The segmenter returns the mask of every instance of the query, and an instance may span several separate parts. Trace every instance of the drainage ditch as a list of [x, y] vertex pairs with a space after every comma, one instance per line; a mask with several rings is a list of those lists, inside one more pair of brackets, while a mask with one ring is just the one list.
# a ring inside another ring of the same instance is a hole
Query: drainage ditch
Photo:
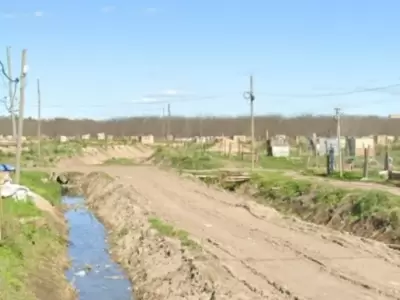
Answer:
[[132, 285], [120, 266], [113, 261], [110, 254], [106, 236], [106, 231], [104, 227], [90, 211], [84, 206], [84, 197], [77, 197], [63, 196], [63, 202], [67, 208], [65, 213], [65, 217], [69, 225], [69, 253], [71, 261], [71, 266], [66, 274], [71, 283], [77, 291], [79, 300], [107, 300], [111, 299], [120, 300], [129, 300], [134, 299], [131, 287]]

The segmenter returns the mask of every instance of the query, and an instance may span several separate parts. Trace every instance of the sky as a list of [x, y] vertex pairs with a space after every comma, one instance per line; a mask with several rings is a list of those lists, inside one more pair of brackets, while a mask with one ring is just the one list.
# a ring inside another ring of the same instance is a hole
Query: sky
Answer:
[[[140, 115], [160, 115], [170, 101], [172, 114], [197, 116], [214, 115], [244, 115], [249, 113], [249, 103], [242, 94], [249, 90], [249, 76], [254, 75], [255, 114], [332, 114], [335, 107], [341, 107], [346, 114], [371, 114], [386, 115], [400, 112], [400, 87], [361, 92], [365, 89], [400, 84], [400, 0], [337, 0], [333, 1], [313, 0], [201, 0], [152, 0], [144, 1], [120, 0], [116, 1], [86, 0], [0, 0], [0, 60], [6, 64], [6, 46], [12, 46], [13, 78], [19, 74], [22, 48], [27, 50], [26, 116], [37, 116], [36, 80], [40, 78], [42, 101], [42, 117], [47, 118], [58, 116], [76, 118], [107, 118]], [[7, 96], [7, 83], [3, 77], [0, 81], [0, 97]], [[0, 114], [6, 114], [5, 110], [0, 107]]]

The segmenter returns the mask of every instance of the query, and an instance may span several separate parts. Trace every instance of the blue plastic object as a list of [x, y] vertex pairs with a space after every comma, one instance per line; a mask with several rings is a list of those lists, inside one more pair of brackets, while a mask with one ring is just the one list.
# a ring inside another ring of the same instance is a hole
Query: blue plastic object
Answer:
[[15, 167], [11, 165], [7, 164], [0, 164], [0, 171], [3, 172], [11, 172], [15, 171]]

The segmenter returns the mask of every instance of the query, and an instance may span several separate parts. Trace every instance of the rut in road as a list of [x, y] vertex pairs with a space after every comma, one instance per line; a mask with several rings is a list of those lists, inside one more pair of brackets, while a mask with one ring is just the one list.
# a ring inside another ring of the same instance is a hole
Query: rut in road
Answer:
[[239, 281], [250, 291], [257, 294], [263, 299], [324, 299], [328, 300], [345, 299], [400, 299], [400, 259], [397, 253], [380, 243], [359, 238], [291, 218], [285, 218], [275, 211], [233, 194], [212, 188], [193, 180], [180, 178], [177, 174], [164, 171], [148, 166], [128, 168], [109, 167], [102, 169], [113, 176], [118, 176], [121, 183], [131, 186], [136, 201], [142, 201], [156, 215], [189, 232], [207, 253], [218, 259], [228, 273]]

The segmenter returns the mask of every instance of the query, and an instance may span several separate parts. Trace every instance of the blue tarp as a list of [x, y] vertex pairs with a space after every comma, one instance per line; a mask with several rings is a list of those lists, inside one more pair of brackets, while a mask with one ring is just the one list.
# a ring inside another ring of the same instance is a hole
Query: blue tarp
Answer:
[[15, 167], [11, 165], [7, 164], [0, 164], [0, 171], [3, 172], [10, 172], [15, 171]]

